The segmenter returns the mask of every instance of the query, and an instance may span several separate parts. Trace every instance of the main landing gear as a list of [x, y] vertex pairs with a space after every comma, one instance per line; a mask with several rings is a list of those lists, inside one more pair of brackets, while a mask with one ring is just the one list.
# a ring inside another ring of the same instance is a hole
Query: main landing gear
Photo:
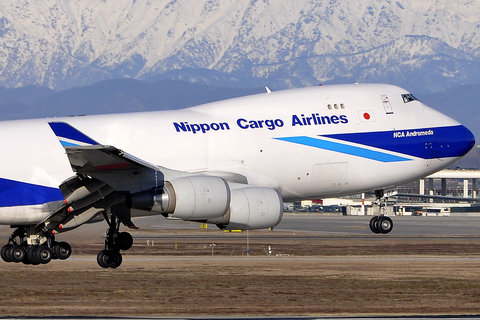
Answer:
[[375, 204], [379, 205], [379, 215], [372, 218], [369, 223], [370, 230], [374, 233], [380, 234], [386, 234], [392, 231], [393, 227], [393, 221], [388, 216], [384, 216], [387, 210], [387, 197], [384, 196], [384, 190], [376, 190], [375, 193], [376, 199]]
[[119, 221], [114, 213], [110, 214], [110, 218], [107, 213], [104, 213], [104, 217], [108, 224], [109, 228], [107, 231], [105, 242], [105, 249], [99, 252], [97, 256], [97, 262], [101, 267], [106, 268], [116, 268], [120, 266], [122, 262], [122, 256], [119, 250], [127, 250], [131, 248], [133, 244], [133, 238], [130, 233], [126, 232], [119, 232], [120, 220]]
[[[40, 227], [32, 225], [17, 226], [15, 230], [11, 235], [7, 244], [1, 248], [1, 258], [6, 262], [12, 262], [36, 265], [49, 263], [53, 259], [57, 259], [64, 260], [69, 258], [72, 252], [71, 247], [67, 242], [57, 242], [53, 231], [44, 226]], [[129, 232], [119, 232], [120, 221], [115, 214], [103, 212], [104, 217], [109, 226], [105, 241], [105, 249], [99, 252], [97, 256], [97, 261], [100, 266], [104, 268], [116, 268], [120, 266], [122, 262], [121, 250], [127, 250], [131, 248], [133, 244], [133, 238]], [[128, 225], [134, 227], [131, 221]]]
[[1, 258], [6, 262], [22, 263], [35, 265], [48, 263], [53, 259], [59, 259], [63, 260], [68, 259], [71, 253], [71, 246], [66, 242], [57, 242], [53, 233], [49, 230], [45, 228], [41, 228], [31, 225], [25, 226], [18, 226], [11, 235], [8, 242], [1, 250]]

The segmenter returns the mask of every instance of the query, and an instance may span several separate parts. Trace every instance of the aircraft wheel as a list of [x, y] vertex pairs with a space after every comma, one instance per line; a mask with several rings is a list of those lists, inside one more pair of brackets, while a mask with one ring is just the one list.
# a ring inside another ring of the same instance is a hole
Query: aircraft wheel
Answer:
[[103, 250], [99, 252], [97, 256], [97, 262], [100, 267], [105, 268], [109, 268], [110, 266], [110, 251], [107, 250]]
[[28, 246], [28, 247], [26, 251], [27, 255], [26, 257], [29, 262], [33, 265], [37, 265], [41, 263], [38, 261], [37, 260], [34, 254], [34, 253], [37, 248], [37, 246], [32, 246]]
[[121, 250], [128, 250], [132, 247], [133, 243], [133, 238], [130, 233], [126, 232], [121, 232], [120, 234], [119, 232], [116, 241], [116, 243], [117, 247]]
[[31, 265], [32, 263], [28, 257], [27, 251], [25, 251], [26, 253], [25, 252], [25, 257], [22, 261], [23, 264], [27, 265]]
[[390, 218], [385, 216], [381, 216], [380, 218], [379, 216], [377, 223], [376, 222], [378, 232], [380, 233], [385, 234], [390, 233], [393, 228], [393, 222]]
[[51, 249], [44, 245], [42, 245], [37, 248], [36, 249], [33, 254], [36, 261], [42, 264], [46, 264], [50, 262], [53, 257], [53, 253]]
[[110, 268], [116, 268], [120, 266], [123, 260], [121, 253], [117, 251], [112, 251], [114, 252], [111, 252], [109, 257], [108, 262]]
[[379, 218], [379, 216], [375, 216], [373, 217], [372, 217], [369, 223], [370, 230], [374, 233], [380, 233], [380, 232], [377, 227], [377, 223]]
[[97, 255], [97, 262], [100, 267], [104, 268], [108, 268], [108, 263], [107, 265], [108, 258], [107, 251], [105, 250], [101, 250]]
[[6, 244], [8, 245], [3, 246], [1, 250], [1, 258], [6, 262], [12, 262], [12, 258], [10, 254], [9, 249], [13, 246], [10, 244]]
[[101, 268], [116, 268], [120, 266], [122, 262], [123, 261], [122, 256], [119, 251], [113, 251], [103, 250], [98, 253], [97, 258], [97, 262]]
[[69, 258], [72, 252], [71, 247], [67, 242], [57, 242], [53, 247], [54, 257], [55, 257], [61, 260], [65, 260]]
[[8, 251], [11, 258], [12, 262], [18, 263], [23, 261], [24, 260], [26, 256], [26, 252], [24, 248], [20, 245], [16, 245], [18, 244], [11, 246]]

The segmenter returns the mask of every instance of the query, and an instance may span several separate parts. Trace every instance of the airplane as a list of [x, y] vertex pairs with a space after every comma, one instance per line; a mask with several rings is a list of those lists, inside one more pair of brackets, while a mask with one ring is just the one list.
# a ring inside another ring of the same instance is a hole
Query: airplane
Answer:
[[[120, 224], [136, 229], [132, 218], [158, 214], [166, 218], [213, 224], [224, 230], [243, 230], [273, 228], [282, 220], [283, 201], [335, 197], [375, 190], [379, 200], [387, 188], [421, 178], [449, 166], [469, 151], [476, 144], [473, 134], [458, 122], [424, 104], [405, 89], [388, 84], [347, 84], [274, 91], [177, 110], [10, 121], [0, 122], [0, 147], [4, 155], [0, 160], [0, 224], [9, 225], [14, 229], [7, 243], [0, 251], [3, 261], [36, 265], [50, 262], [52, 258], [67, 259], [73, 250], [67, 242], [55, 240], [56, 235], [76, 228], [82, 225], [105, 220], [108, 226], [104, 249], [97, 254], [97, 263], [104, 268], [116, 268], [122, 264], [122, 251], [131, 248], [134, 239], [129, 232], [120, 232]], [[394, 226], [390, 217], [381, 214], [370, 219], [370, 229], [376, 233], [389, 233]]]

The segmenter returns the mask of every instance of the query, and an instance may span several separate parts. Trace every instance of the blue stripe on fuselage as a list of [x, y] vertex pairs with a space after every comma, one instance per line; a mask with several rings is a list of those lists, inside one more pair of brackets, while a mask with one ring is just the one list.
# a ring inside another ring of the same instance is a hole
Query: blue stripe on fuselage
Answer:
[[429, 128], [403, 130], [376, 132], [354, 133], [323, 135], [325, 137], [354, 143], [398, 153], [425, 159], [459, 157], [464, 155], [475, 145], [475, 139], [473, 135], [467, 128], [462, 125], [456, 126]]
[[0, 178], [0, 207], [24, 206], [27, 205], [37, 205], [55, 201], [60, 201], [64, 199], [60, 189], [38, 185]]
[[412, 159], [410, 159], [386, 153], [367, 149], [355, 146], [348, 145], [340, 143], [324, 140], [303, 136], [296, 137], [292, 137], [276, 138], [275, 139], [294, 143], [327, 150], [341, 153], [360, 157], [382, 162], [391, 162], [408, 161]]

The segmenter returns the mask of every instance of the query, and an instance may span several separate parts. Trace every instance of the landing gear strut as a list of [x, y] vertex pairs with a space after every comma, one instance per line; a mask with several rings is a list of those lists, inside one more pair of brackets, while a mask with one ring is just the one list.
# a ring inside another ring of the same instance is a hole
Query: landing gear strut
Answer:
[[120, 220], [117, 220], [116, 214], [111, 213], [109, 218], [108, 214], [104, 211], [104, 217], [109, 227], [107, 231], [105, 242], [105, 249], [99, 252], [97, 256], [97, 262], [101, 267], [106, 268], [116, 268], [120, 266], [122, 262], [122, 255], [119, 250], [127, 250], [131, 248], [133, 244], [133, 238], [130, 233], [126, 232], [119, 232]]
[[63, 260], [68, 259], [71, 253], [71, 246], [66, 242], [56, 242], [55, 237], [51, 230], [44, 227], [38, 227], [31, 225], [25, 226], [18, 226], [11, 235], [7, 244], [0, 251], [2, 259], [6, 262], [10, 262], [36, 265], [49, 263], [53, 259], [59, 259]]
[[393, 221], [388, 216], [384, 216], [387, 210], [387, 197], [384, 196], [384, 190], [375, 190], [376, 199], [375, 203], [379, 206], [380, 211], [378, 216], [375, 216], [370, 220], [369, 225], [371, 231], [378, 234], [380, 233], [385, 234], [390, 233], [393, 228]]

